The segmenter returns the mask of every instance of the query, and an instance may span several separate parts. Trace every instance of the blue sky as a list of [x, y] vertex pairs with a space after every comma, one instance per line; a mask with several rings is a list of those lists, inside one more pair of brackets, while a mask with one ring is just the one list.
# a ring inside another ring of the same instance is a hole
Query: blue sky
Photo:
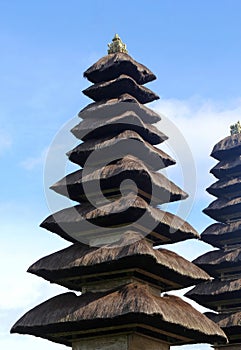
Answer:
[[[212, 146], [229, 133], [229, 125], [237, 121], [241, 114], [241, 44], [241, 2], [234, 0], [190, 1], [184, 0], [142, 1], [123, 1], [119, 2], [90, 0], [86, 2], [79, 0], [55, 1], [0, 0], [0, 73], [1, 77], [0, 94], [0, 119], [1, 195], [0, 199], [1, 231], [1, 265], [2, 287], [0, 293], [0, 348], [26, 350], [32, 348], [59, 349], [63, 347], [28, 336], [9, 335], [9, 328], [25, 311], [49, 297], [58, 293], [61, 289], [25, 272], [29, 265], [42, 256], [66, 246], [66, 242], [39, 228], [39, 223], [50, 213], [49, 204], [51, 194], [45, 190], [49, 180], [57, 181], [63, 174], [56, 174], [48, 164], [47, 171], [48, 179], [44, 177], [45, 155], [55, 136], [59, 137], [59, 130], [66, 132], [66, 141], [63, 145], [63, 154], [78, 142], [68, 133], [75, 114], [91, 101], [80, 92], [90, 84], [82, 77], [83, 71], [107, 52], [107, 44], [117, 31], [127, 45], [130, 55], [147, 66], [156, 74], [158, 79], [147, 86], [160, 95], [161, 99], [151, 106], [167, 117], [158, 126], [170, 135], [170, 142], [165, 148], [177, 156], [183, 167], [192, 166], [193, 162], [175, 149], [175, 134], [178, 128], [192, 152], [197, 172], [196, 195], [189, 200], [188, 209], [182, 209], [189, 222], [200, 232], [212, 221], [200, 212], [213, 199], [205, 193], [205, 188], [215, 180], [207, 173], [215, 162], [209, 156]], [[172, 247], [182, 255], [191, 259], [212, 248], [204, 243], [189, 241]], [[187, 190], [190, 183], [185, 183], [180, 165], [170, 170], [170, 177]], [[182, 346], [182, 349], [209, 349], [209, 345], [203, 346]], [[168, 120], [175, 124], [177, 129], [171, 128]]]

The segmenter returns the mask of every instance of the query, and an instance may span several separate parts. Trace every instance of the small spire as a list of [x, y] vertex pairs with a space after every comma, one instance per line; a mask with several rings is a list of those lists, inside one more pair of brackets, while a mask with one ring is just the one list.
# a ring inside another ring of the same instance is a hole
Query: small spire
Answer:
[[241, 132], [241, 125], [239, 121], [235, 124], [230, 126], [230, 131], [231, 135], [240, 134]]
[[120, 52], [124, 53], [128, 53], [126, 46], [126, 44], [124, 44], [118, 34], [115, 34], [114, 38], [112, 39], [112, 43], [108, 44], [108, 54], [116, 53]]

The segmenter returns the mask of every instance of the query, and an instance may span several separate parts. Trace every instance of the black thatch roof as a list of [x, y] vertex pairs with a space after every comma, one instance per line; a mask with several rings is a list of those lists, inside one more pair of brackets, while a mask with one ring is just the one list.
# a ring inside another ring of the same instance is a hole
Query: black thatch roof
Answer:
[[241, 134], [235, 134], [225, 138], [219, 142], [215, 145], [212, 151], [211, 156], [219, 160], [227, 159], [230, 157], [239, 156], [241, 153]]
[[236, 178], [232, 178], [220, 180], [216, 182], [208, 188], [207, 187], [207, 192], [217, 197], [233, 198], [237, 197], [241, 197], [241, 177], [234, 177]]
[[237, 273], [241, 274], [241, 248], [232, 250], [229, 251], [217, 250], [205, 253], [194, 260], [193, 263], [206, 271], [211, 275], [217, 277], [222, 273], [229, 272], [227, 273], [231, 274], [233, 270], [233, 274], [237, 274]]
[[52, 282], [60, 284], [72, 290], [80, 290], [89, 283], [102, 280], [107, 283], [108, 280], [120, 278], [126, 275], [135, 277], [159, 286], [162, 291], [184, 288], [210, 279], [209, 275], [190, 262], [175, 253], [165, 249], [153, 249], [150, 243], [139, 234], [133, 231], [129, 231], [124, 234], [119, 241], [100, 247], [91, 247], [78, 243], [43, 258], [39, 260], [30, 267], [28, 271]]
[[224, 305], [227, 307], [241, 307], [241, 277], [240, 279], [230, 280], [226, 280], [222, 281], [218, 279], [214, 279], [214, 280], [202, 283], [196, 286], [184, 295], [195, 301], [200, 304], [213, 310], [217, 311], [219, 306]]
[[82, 121], [74, 127], [71, 131], [77, 138], [84, 140], [97, 139], [105, 137], [112, 135], [112, 136], [117, 135], [121, 132], [128, 130], [132, 130], [137, 132], [142, 138], [151, 144], [158, 144], [168, 139], [168, 137], [159, 130], [159, 129], [152, 125], [143, 123], [142, 121], [135, 112], [126, 112], [125, 114], [119, 115], [107, 120], [101, 119], [86, 119]]
[[222, 248], [226, 245], [231, 245], [239, 243], [240, 245], [241, 229], [241, 220], [233, 222], [232, 222], [228, 224], [218, 223], [213, 224], [209, 226], [205, 229], [201, 235], [201, 239], [206, 242], [216, 247]]
[[211, 172], [216, 178], [221, 179], [225, 178], [226, 177], [235, 177], [241, 175], [241, 157], [240, 155], [235, 157], [231, 157], [227, 160], [223, 160], [221, 161], [215, 166], [210, 170], [210, 174]]
[[151, 81], [155, 80], [156, 76], [145, 66], [135, 61], [132, 57], [125, 53], [115, 53], [113, 54], [109, 54], [105, 56], [100, 59], [94, 64], [84, 72], [84, 76], [90, 81], [94, 83], [100, 83], [98, 82], [108, 81], [116, 78], [122, 74], [126, 74], [130, 76], [139, 84], [144, 84]]
[[117, 200], [96, 208], [87, 203], [68, 208], [55, 213], [44, 220], [40, 226], [59, 235], [67, 240], [72, 242], [79, 241], [88, 243], [91, 238], [96, 237], [101, 237], [101, 235], [110, 233], [111, 237], [116, 231], [125, 231], [137, 227], [143, 232], [156, 244], [172, 243], [192, 238], [199, 238], [198, 234], [192, 226], [177, 216], [172, 214], [150, 206], [141, 198], [132, 193], [128, 195], [124, 196]]
[[108, 332], [110, 335], [110, 326], [116, 334], [119, 328], [122, 326], [122, 332], [126, 332], [125, 327], [141, 329], [141, 332], [145, 334], [152, 326], [152, 335], [158, 338], [164, 339], [171, 344], [184, 344], [193, 342], [212, 343], [216, 342], [225, 343], [226, 337], [222, 330], [206, 317], [196, 310], [189, 304], [177, 297], [168, 295], [161, 297], [153, 293], [152, 289], [147, 285], [136, 283], [132, 283], [121, 288], [106, 292], [86, 293], [78, 297], [73, 293], [66, 293], [53, 298], [43, 303], [26, 313], [13, 327], [11, 331], [13, 333], [29, 334], [46, 338], [70, 346], [74, 336], [81, 338], [89, 335], [94, 336]]
[[136, 81], [127, 75], [122, 74], [115, 79], [110, 81], [97, 83], [93, 85], [82, 91], [85, 95], [97, 102], [108, 99], [118, 98], [121, 94], [127, 93], [136, 98], [139, 102], [143, 104], [151, 102], [155, 100], [159, 99], [159, 96], [153, 92], [151, 90], [136, 83]]
[[[114, 164], [110, 164], [97, 170], [90, 169], [86, 170], [79, 170], [66, 176], [51, 187], [55, 191], [60, 194], [64, 195], [77, 202], [85, 202], [94, 197], [97, 199], [102, 197], [104, 193], [107, 198], [115, 196], [120, 197], [124, 190], [127, 192], [135, 190], [135, 186], [137, 186], [140, 197], [144, 198], [149, 202], [151, 201], [157, 204], [167, 203], [187, 198], [189, 196], [172, 182], [168, 180], [165, 176], [159, 173], [153, 172], [148, 169], [143, 162], [132, 156], [126, 156]], [[129, 180], [132, 182], [125, 185], [123, 181]], [[121, 187], [122, 182], [124, 185]]]
[[228, 337], [230, 343], [236, 343], [241, 342], [241, 312], [231, 313], [227, 313], [219, 314], [211, 312], [206, 312], [205, 315], [218, 325], [220, 327], [224, 330], [225, 333]]
[[143, 122], [151, 124], [155, 123], [161, 120], [161, 116], [149, 108], [141, 104], [132, 96], [128, 94], [124, 94], [119, 97], [114, 99], [106, 100], [99, 102], [92, 103], [87, 106], [79, 112], [78, 116], [83, 119], [88, 119], [86, 118], [95, 119], [108, 119], [124, 113], [128, 111], [132, 111], [136, 113]]
[[139, 134], [131, 130], [127, 130], [119, 133], [115, 136], [108, 136], [108, 137], [95, 140], [89, 140], [75, 147], [72, 151], [68, 152], [69, 159], [73, 162], [83, 166], [92, 152], [96, 152], [94, 159], [88, 160], [88, 165], [99, 166], [107, 164], [111, 161], [113, 161], [113, 154], [116, 160], [122, 158], [127, 155], [132, 155], [137, 157], [154, 170], [158, 170], [171, 165], [175, 164], [175, 160], [164, 152], [145, 141], [143, 139]]
[[241, 197], [239, 197], [229, 200], [230, 199], [221, 198], [217, 199], [210, 204], [207, 208], [203, 210], [204, 213], [214, 219], [221, 222], [226, 222], [229, 220], [234, 220], [241, 219]]

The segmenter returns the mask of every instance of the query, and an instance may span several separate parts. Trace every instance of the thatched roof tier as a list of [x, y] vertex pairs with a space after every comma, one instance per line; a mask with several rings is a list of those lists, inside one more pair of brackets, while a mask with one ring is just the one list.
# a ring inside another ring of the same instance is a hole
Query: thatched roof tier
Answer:
[[152, 124], [160, 121], [161, 119], [160, 115], [155, 112], [149, 108], [141, 104], [132, 96], [128, 94], [124, 94], [119, 97], [114, 99], [106, 100], [99, 102], [92, 103], [90, 104], [79, 112], [78, 116], [83, 119], [88, 119], [86, 118], [95, 119], [109, 119], [118, 115], [125, 113], [129, 111], [135, 112], [144, 123]]
[[97, 83], [105, 81], [113, 80], [122, 74], [126, 74], [130, 76], [139, 84], [144, 84], [151, 81], [155, 80], [156, 76], [145, 66], [139, 63], [133, 59], [129, 54], [117, 52], [119, 53], [109, 54], [105, 56], [100, 59], [94, 64], [84, 72], [84, 76], [93, 83]]
[[231, 177], [231, 178], [236, 177], [241, 175], [241, 155], [234, 157], [227, 159], [229, 160], [224, 160], [220, 161], [217, 165], [213, 167], [210, 171], [216, 178], [221, 179]]
[[211, 280], [213, 281], [204, 282], [196, 286], [185, 294], [185, 296], [191, 299], [204, 306], [216, 311], [218, 310], [220, 306], [235, 308], [236, 307], [241, 307], [241, 279], [227, 280], [222, 281], [218, 279]]
[[236, 220], [241, 219], [241, 197], [239, 197], [229, 200], [230, 199], [221, 198], [217, 199], [210, 204], [207, 208], [203, 210], [204, 213], [214, 219], [221, 222], [226, 222], [230, 220]]
[[30, 267], [28, 271], [52, 282], [60, 284], [72, 290], [81, 290], [84, 285], [98, 281], [98, 284], [102, 279], [108, 286], [108, 280], [121, 278], [126, 275], [140, 279], [158, 286], [163, 291], [178, 289], [190, 286], [200, 282], [210, 280], [210, 276], [195, 265], [175, 253], [165, 249], [153, 249], [151, 244], [135, 231], [129, 231], [124, 234], [119, 241], [100, 247], [91, 247], [78, 243], [43, 258], [39, 260]]
[[[104, 195], [109, 198], [112, 197], [120, 197], [123, 192], [135, 191], [136, 186], [140, 197], [145, 198], [148, 202], [152, 201], [154, 203], [158, 204], [171, 202], [187, 198], [189, 196], [172, 182], [168, 180], [165, 176], [159, 173], [153, 172], [148, 169], [143, 162], [132, 156], [126, 156], [114, 164], [110, 164], [99, 169], [93, 171], [93, 169], [79, 170], [66, 176], [51, 187], [55, 191], [60, 194], [64, 195], [77, 202], [85, 202], [94, 197], [98, 199]], [[125, 180], [129, 180], [125, 185]]]
[[211, 312], [206, 312], [205, 315], [218, 325], [218, 326], [222, 328], [225, 333], [228, 337], [229, 341], [229, 343], [236, 343], [241, 342], [241, 312], [229, 313], [219, 313], [219, 314]]
[[93, 85], [82, 91], [84, 94], [96, 102], [108, 99], [118, 98], [121, 94], [127, 93], [136, 98], [139, 102], [143, 104], [151, 102], [158, 99], [160, 97], [149, 89], [136, 83], [136, 81], [129, 76], [124, 74], [123, 74], [115, 79], [110, 81], [97, 83]]
[[218, 181], [213, 184], [208, 188], [207, 187], [207, 192], [217, 197], [223, 197], [231, 199], [237, 197], [241, 197], [241, 177], [234, 177], [236, 178], [231, 178], [227, 179], [227, 178]]
[[92, 139], [97, 139], [109, 136], [115, 136], [122, 132], [127, 130], [131, 130], [135, 131], [146, 141], [153, 145], [161, 143], [169, 138], [159, 130], [159, 129], [152, 125], [143, 123], [141, 119], [137, 115], [135, 112], [127, 112], [121, 115], [116, 116], [108, 120], [98, 119], [86, 119], [82, 121], [74, 127], [71, 131], [76, 137], [84, 141]]
[[240, 244], [241, 230], [241, 220], [233, 222], [232, 222], [228, 224], [218, 223], [213, 224], [209, 226], [205, 229], [201, 235], [201, 239], [205, 242], [206, 242], [216, 247], [223, 248], [227, 245], [231, 245]]
[[78, 297], [73, 293], [68, 293], [57, 296], [39, 305], [25, 314], [22, 318], [16, 322], [10, 332], [14, 333], [29, 334], [41, 337], [71, 346], [72, 340], [90, 336], [94, 336], [107, 333], [107, 334], [122, 332], [132, 329], [140, 329], [142, 334], [152, 335], [156, 338], [162, 339], [173, 345], [185, 344], [189, 342], [214, 343], [214, 342], [225, 343], [226, 337], [222, 330], [214, 323], [191, 306], [178, 297], [166, 295], [161, 297], [154, 293], [149, 286], [137, 283], [132, 283], [119, 289], [115, 289], [107, 292], [86, 293]]
[[72, 242], [80, 241], [87, 242], [94, 237], [100, 237], [107, 234], [113, 235], [116, 231], [123, 232], [129, 229], [136, 228], [142, 232], [156, 244], [172, 243], [192, 238], [199, 238], [198, 234], [192, 226], [177, 216], [152, 207], [146, 203], [146, 201], [134, 194], [130, 193], [129, 195], [124, 196], [117, 200], [96, 208], [89, 204], [85, 203], [59, 211], [45, 219], [41, 226], [46, 229], [57, 234], [66, 239]]
[[222, 275], [237, 275], [237, 274], [241, 275], [241, 248], [232, 250], [229, 251], [217, 250], [205, 253], [194, 260], [193, 263], [200, 267], [202, 269], [206, 271], [211, 275], [215, 277]]
[[88, 157], [94, 152], [95, 157], [88, 159], [88, 166], [102, 166], [107, 164], [113, 160], [113, 155], [115, 160], [122, 158], [126, 155], [133, 155], [141, 160], [153, 170], [158, 170], [171, 165], [175, 164], [175, 160], [164, 152], [145, 141], [143, 139], [137, 132], [131, 130], [127, 130], [119, 133], [115, 136], [108, 136], [108, 137], [95, 140], [89, 140], [75, 147], [72, 151], [68, 152], [69, 159], [73, 162], [83, 167]]
[[215, 145], [212, 151], [211, 156], [219, 160], [227, 159], [230, 157], [239, 156], [241, 153], [241, 134], [235, 134], [225, 138], [219, 142]]

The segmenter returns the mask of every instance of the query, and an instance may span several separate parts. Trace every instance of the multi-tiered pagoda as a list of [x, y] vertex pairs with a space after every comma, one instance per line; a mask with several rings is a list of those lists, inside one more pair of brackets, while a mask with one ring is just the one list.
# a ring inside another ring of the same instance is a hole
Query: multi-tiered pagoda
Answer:
[[157, 95], [142, 85], [155, 79], [155, 75], [147, 68], [134, 60], [127, 53], [126, 48], [117, 34], [110, 45], [108, 54], [88, 69], [83, 75], [94, 84], [82, 92], [95, 101], [78, 113], [82, 121], [72, 129], [72, 133], [84, 142], [68, 153], [69, 159], [84, 168], [66, 176], [51, 188], [57, 192], [81, 204], [60, 211], [48, 217], [41, 226], [73, 243], [71, 246], [41, 259], [31, 266], [28, 271], [52, 282], [80, 292], [78, 296], [72, 292], [59, 295], [39, 305], [25, 314], [12, 328], [12, 332], [25, 333], [37, 336], [70, 346], [75, 350], [106, 349], [110, 350], [139, 349], [167, 350], [172, 345], [202, 342], [202, 343], [227, 342], [223, 332], [217, 325], [180, 298], [161, 293], [190, 286], [210, 279], [209, 275], [198, 267], [176, 254], [165, 249], [154, 249], [153, 246], [176, 242], [192, 238], [198, 238], [197, 232], [186, 222], [180, 218], [156, 207], [161, 204], [186, 198], [187, 194], [157, 171], [175, 163], [173, 159], [154, 146], [168, 138], [153, 125], [161, 119], [158, 114], [143, 105], [158, 98]]
[[[241, 349], [241, 128], [239, 122], [231, 127], [231, 135], [217, 143], [214, 147], [211, 156], [219, 161], [210, 171], [218, 180], [206, 190], [213, 195], [218, 198], [210, 204], [203, 212], [218, 222], [209, 226], [201, 235], [202, 240], [219, 249], [207, 253], [197, 258], [194, 263], [209, 273], [214, 279], [199, 285], [186, 294], [187, 296], [210, 309], [219, 313], [208, 312], [207, 316], [215, 322], [224, 330], [228, 337], [230, 344], [224, 347], [230, 349]], [[215, 349], [223, 348], [223, 346]]]

